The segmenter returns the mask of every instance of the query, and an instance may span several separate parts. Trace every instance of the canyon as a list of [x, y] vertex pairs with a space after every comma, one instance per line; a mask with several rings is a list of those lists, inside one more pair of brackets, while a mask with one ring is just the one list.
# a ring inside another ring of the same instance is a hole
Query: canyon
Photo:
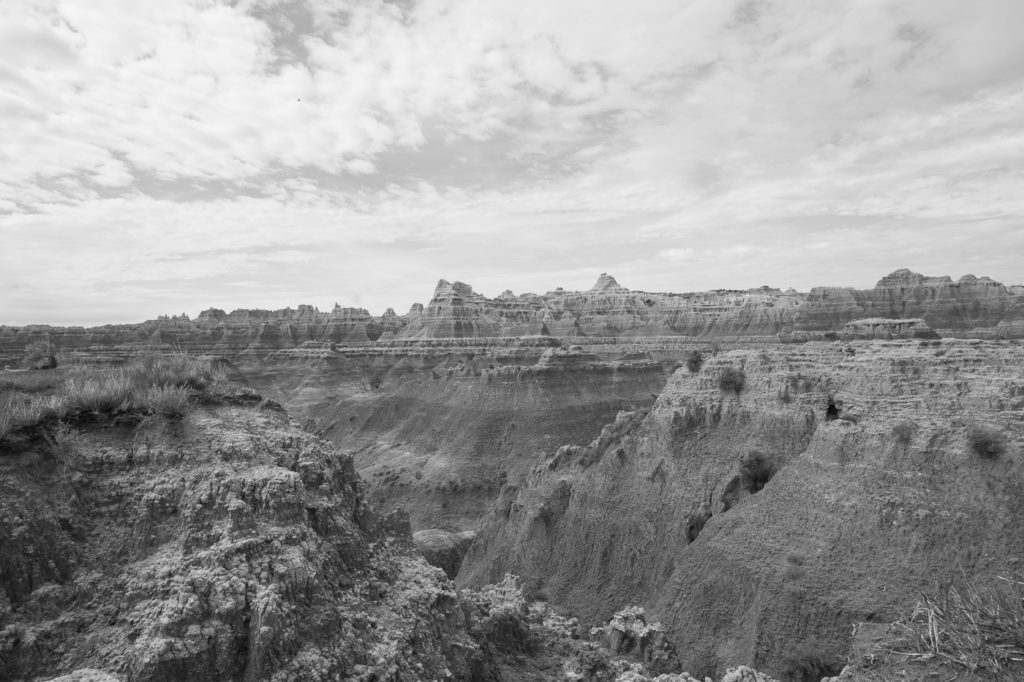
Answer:
[[[846, 679], [872, 679], [858, 669], [856, 632], [874, 631], [912, 609], [922, 590], [964, 577], [982, 584], [1024, 569], [1024, 344], [1024, 288], [979, 277], [929, 277], [899, 269], [868, 290], [823, 286], [804, 293], [767, 288], [678, 294], [630, 291], [605, 274], [589, 291], [484, 297], [462, 282], [440, 281], [427, 305], [378, 317], [354, 308], [219, 311], [97, 328], [0, 327], [0, 364], [16, 364], [29, 343], [47, 342], [63, 365], [116, 366], [134, 354], [180, 352], [209, 357], [243, 390], [189, 420], [188, 443], [166, 430], [143, 431], [158, 453], [138, 472], [119, 458], [118, 429], [87, 433], [89, 504], [113, 514], [78, 529], [65, 502], [40, 506], [57, 473], [27, 478], [9, 493], [41, 521], [24, 521], [49, 539], [21, 556], [46, 556], [17, 574], [35, 576], [8, 589], [8, 598], [55, 617], [69, 603], [82, 608], [82, 570], [57, 561], [62, 550], [127, 522], [133, 535], [104, 540], [87, 561], [126, 561], [133, 572], [110, 590], [131, 586], [168, 595], [182, 586], [146, 572], [147, 558], [157, 553], [189, 575], [218, 570], [242, 538], [275, 537], [302, 552], [267, 547], [245, 561], [256, 581], [239, 593], [263, 589], [258, 565], [292, 567], [265, 580], [283, 585], [287, 613], [304, 613], [309, 594], [365, 612], [368, 598], [382, 623], [408, 612], [426, 638], [402, 635], [416, 653], [358, 665], [398, 670], [397, 678], [516, 679], [499, 640], [474, 635], [493, 614], [458, 602], [516, 575], [526, 600], [578, 620], [581, 633], [615, 619], [622, 609], [636, 604], [661, 624], [680, 671], [720, 678], [742, 663], [784, 680], [804, 680], [794, 651], [815, 660], [815, 682], [850, 665]], [[222, 679], [261, 678], [258, 645], [241, 646], [236, 635], [187, 634], [213, 612], [200, 589], [200, 616], [178, 617], [173, 643], [143, 631], [134, 647], [191, 652], [137, 657], [138, 679], [160, 679], [160, 665], [223, 670]], [[361, 561], [344, 595], [304, 575], [349, 575], [327, 554], [340, 541]], [[223, 439], [237, 444], [239, 455], [196, 460], [197, 472], [179, 483], [190, 452], [218, 452]], [[43, 458], [44, 443], [3, 452], [9, 472]], [[11, 669], [27, 680], [46, 672], [24, 652]], [[96, 661], [117, 668], [116, 641], [99, 638]], [[973, 446], [977, 433], [993, 434], [999, 452], [991, 457]], [[302, 621], [276, 615], [289, 637], [304, 638]], [[86, 645], [78, 642], [59, 653], [67, 669]], [[295, 645], [273, 663], [294, 671]], [[327, 609], [319, 622], [341, 623], [340, 611]], [[417, 563], [415, 547], [444, 573]], [[375, 597], [362, 579], [397, 597]], [[36, 592], [50, 583], [64, 586], [50, 597]], [[229, 609], [216, 617], [230, 625], [240, 616]], [[326, 518], [330, 533], [302, 524]], [[254, 509], [255, 522], [233, 501], [237, 497]], [[445, 647], [449, 639], [467, 643], [461, 654]], [[142, 607], [128, 602], [114, 609], [121, 615]], [[424, 603], [406, 584], [433, 595]], [[338, 645], [316, 638], [320, 650]]]

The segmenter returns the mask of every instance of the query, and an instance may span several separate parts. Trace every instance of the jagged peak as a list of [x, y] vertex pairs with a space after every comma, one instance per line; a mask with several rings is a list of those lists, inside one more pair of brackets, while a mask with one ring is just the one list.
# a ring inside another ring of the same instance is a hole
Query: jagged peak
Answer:
[[615, 279], [613, 276], [602, 272], [597, 281], [590, 291], [609, 291], [626, 290]]
[[440, 279], [436, 287], [434, 294], [434, 298], [443, 295], [474, 296], [474, 292], [472, 286], [466, 283], [460, 281], [450, 282], [444, 279]]
[[876, 283], [876, 288], [901, 286], [938, 285], [953, 282], [950, 276], [937, 277], [931, 277], [913, 271], [907, 268], [901, 268], [884, 277]]

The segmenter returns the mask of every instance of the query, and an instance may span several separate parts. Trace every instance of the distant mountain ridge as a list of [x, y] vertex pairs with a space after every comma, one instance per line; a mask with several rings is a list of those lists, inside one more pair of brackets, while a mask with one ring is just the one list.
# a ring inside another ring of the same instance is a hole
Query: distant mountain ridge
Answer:
[[543, 294], [505, 292], [492, 299], [475, 292], [469, 284], [440, 279], [427, 306], [416, 304], [403, 316], [390, 309], [376, 317], [364, 309], [337, 306], [327, 313], [308, 305], [278, 310], [240, 309], [229, 313], [211, 307], [193, 320], [185, 316], [167, 317], [135, 324], [92, 327], [0, 326], [0, 352], [10, 355], [38, 338], [47, 338], [62, 350], [129, 345], [168, 345], [188, 350], [229, 354], [244, 352], [265, 353], [311, 343], [349, 346], [402, 340], [544, 336], [566, 339], [594, 337], [689, 337], [703, 339], [775, 338], [782, 341], [806, 341], [843, 328], [847, 323], [864, 318], [918, 319], [941, 335], [993, 338], [1024, 338], [1024, 286], [1006, 286], [987, 277], [930, 277], [902, 268], [882, 278], [873, 288], [816, 287], [805, 293], [771, 288], [675, 293], [636, 292], [620, 285], [612, 276], [604, 273], [588, 291], [553, 290]]

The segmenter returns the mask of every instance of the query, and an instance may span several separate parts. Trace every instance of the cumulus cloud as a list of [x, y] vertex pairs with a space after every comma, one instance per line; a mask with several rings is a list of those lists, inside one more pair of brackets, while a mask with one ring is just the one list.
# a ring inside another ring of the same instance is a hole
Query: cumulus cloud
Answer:
[[[650, 0], [628, 3], [468, 0], [251, 0], [180, 3], [128, 0], [93, 3], [9, 0], [0, 45], [0, 279], [6, 294], [0, 322], [129, 320], [189, 306], [265, 305], [333, 301], [341, 291], [378, 310], [425, 297], [438, 277], [467, 279], [485, 290], [589, 287], [597, 272], [612, 271], [629, 287], [674, 290], [761, 285], [869, 284], [900, 266], [956, 275], [966, 261], [976, 273], [1014, 280], [1024, 251], [1024, 121], [1024, 45], [1013, 28], [1024, 24], [1024, 6], [1016, 0], [988, 0], [983, 8], [952, 0], [896, 0], [870, 3], [757, 0], [684, 3]], [[251, 293], [240, 282], [262, 283]]]

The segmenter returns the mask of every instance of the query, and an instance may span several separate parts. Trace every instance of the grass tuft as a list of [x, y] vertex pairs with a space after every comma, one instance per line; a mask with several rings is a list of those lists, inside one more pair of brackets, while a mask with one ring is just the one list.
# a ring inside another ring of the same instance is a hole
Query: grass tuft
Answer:
[[133, 401], [133, 406], [141, 411], [170, 418], [180, 418], [188, 412], [189, 406], [190, 390], [183, 386], [151, 386], [137, 394]]
[[121, 367], [91, 368], [77, 367], [46, 371], [5, 372], [0, 377], [0, 440], [15, 431], [35, 426], [48, 421], [73, 418], [86, 414], [109, 414], [133, 411], [176, 418], [188, 413], [190, 392], [203, 390], [224, 378], [224, 372], [213, 366], [211, 360], [180, 353], [172, 355], [142, 354]]
[[938, 596], [924, 595], [908, 618], [898, 621], [891, 627], [896, 637], [892, 652], [917, 658], [939, 657], [951, 663], [962, 666], [972, 672], [983, 670], [998, 675], [1010, 664], [1024, 660], [1024, 574], [999, 577], [998, 582], [987, 588], [978, 588], [970, 584], [959, 587], [950, 584]]

